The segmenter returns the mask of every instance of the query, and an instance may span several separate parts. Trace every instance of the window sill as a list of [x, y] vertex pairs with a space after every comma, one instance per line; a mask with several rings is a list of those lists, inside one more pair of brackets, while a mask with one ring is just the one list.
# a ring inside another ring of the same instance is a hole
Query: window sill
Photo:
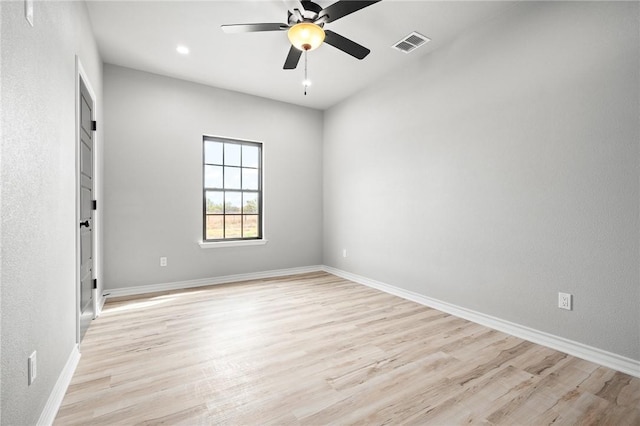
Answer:
[[263, 239], [258, 240], [233, 241], [206, 242], [198, 242], [201, 248], [205, 249], [222, 248], [232, 247], [251, 246], [266, 245], [269, 240]]

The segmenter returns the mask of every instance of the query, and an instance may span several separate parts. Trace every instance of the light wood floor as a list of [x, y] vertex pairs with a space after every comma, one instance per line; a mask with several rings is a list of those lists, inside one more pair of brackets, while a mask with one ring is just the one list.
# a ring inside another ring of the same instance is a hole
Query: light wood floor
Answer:
[[640, 425], [640, 380], [629, 376], [322, 272], [290, 277], [208, 287], [108, 301], [101, 317], [93, 322], [82, 345], [82, 357], [54, 424], [58, 425], [205, 424], [261, 425], [266, 424], [430, 424], [438, 425], [471, 424], [551, 424]]

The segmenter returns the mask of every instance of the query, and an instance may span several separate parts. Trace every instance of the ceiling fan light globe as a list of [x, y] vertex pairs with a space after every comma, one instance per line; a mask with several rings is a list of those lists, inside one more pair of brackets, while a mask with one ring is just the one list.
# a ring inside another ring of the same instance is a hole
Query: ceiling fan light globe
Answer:
[[313, 50], [320, 46], [324, 40], [325, 36], [324, 30], [319, 26], [310, 22], [301, 22], [291, 27], [288, 31], [288, 38], [293, 46], [302, 51], [308, 51]]

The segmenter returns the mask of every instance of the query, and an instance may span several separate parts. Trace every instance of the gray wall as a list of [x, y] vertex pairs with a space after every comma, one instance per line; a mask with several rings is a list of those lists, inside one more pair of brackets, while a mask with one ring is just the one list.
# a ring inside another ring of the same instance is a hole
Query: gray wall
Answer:
[[[322, 112], [111, 65], [105, 65], [105, 242], [104, 255], [106, 289], [155, 284], [320, 264], [322, 259]], [[267, 245], [218, 249], [201, 249], [197, 243], [202, 237], [202, 134], [216, 135], [264, 142], [264, 182], [265, 236], [269, 241]], [[168, 256], [168, 267], [159, 267], [159, 256]]]
[[[1, 397], [2, 424], [12, 425], [35, 424], [76, 342], [76, 282], [75, 259], [76, 236], [75, 113], [75, 54], [79, 56], [100, 99], [101, 95], [101, 63], [91, 31], [85, 4], [80, 2], [35, 2], [35, 27], [30, 27], [24, 17], [24, 2], [2, 2], [0, 43], [1, 59], [1, 112], [2, 134], [0, 155], [2, 159], [1, 182], [2, 239], [0, 256], [2, 293], [1, 308], [1, 364], [2, 368]], [[27, 358], [34, 349], [38, 354], [38, 377], [31, 386], [27, 386]]]
[[[639, 192], [639, 51], [639, 3], [596, 2], [526, 2], [472, 30], [417, 63], [324, 113], [324, 263], [405, 289], [635, 359], [640, 361]], [[574, 294], [574, 311], [566, 311], [556, 308], [558, 290]], [[348, 258], [342, 258], [342, 248], [348, 248]]]
[[[2, 258], [1, 252], [2, 241], [2, 222], [0, 218], [0, 308], [2, 305]], [[2, 358], [2, 328], [1, 311], [0, 314], [0, 401], [1, 401], [2, 383], [2, 364], [1, 362]], [[0, 179], [2, 174], [2, 156], [3, 134], [3, 121], [0, 112]], [[2, 54], [1, 56], [2, 46], [0, 42], [0, 106], [2, 106]], [[2, 2], [0, 2], [0, 35], [2, 35]], [[0, 180], [0, 216], [1, 218], [2, 206], [2, 197], [1, 178]], [[0, 403], [0, 426], [2, 423], [2, 411], [1, 402]]]

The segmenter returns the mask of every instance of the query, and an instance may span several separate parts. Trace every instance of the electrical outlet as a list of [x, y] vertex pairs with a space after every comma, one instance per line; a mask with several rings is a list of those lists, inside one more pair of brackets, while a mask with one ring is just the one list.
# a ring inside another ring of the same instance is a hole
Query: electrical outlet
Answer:
[[572, 310], [572, 295], [567, 293], [560, 293], [562, 292], [558, 293], [558, 307], [562, 309], [571, 310]]
[[347, 249], [343, 249], [342, 254], [343, 258], [346, 258], [347, 256]]
[[28, 385], [31, 385], [33, 383], [37, 376], [37, 360], [36, 356], [37, 354], [35, 350], [29, 357], [28, 360]]
[[160, 257], [160, 266], [162, 267], [166, 267], [167, 265], [167, 257]]

